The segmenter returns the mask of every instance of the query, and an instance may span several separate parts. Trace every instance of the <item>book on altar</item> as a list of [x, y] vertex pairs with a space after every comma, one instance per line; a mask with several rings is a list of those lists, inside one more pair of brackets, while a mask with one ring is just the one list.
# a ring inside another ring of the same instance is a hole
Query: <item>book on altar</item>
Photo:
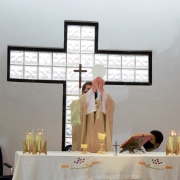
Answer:
[[122, 144], [121, 143], [120, 148], [122, 148], [126, 147], [131, 144], [133, 143], [131, 142], [134, 142], [140, 139], [139, 144], [138, 146], [141, 147], [154, 136], [150, 133], [137, 133], [139, 134], [134, 134], [127, 140]]

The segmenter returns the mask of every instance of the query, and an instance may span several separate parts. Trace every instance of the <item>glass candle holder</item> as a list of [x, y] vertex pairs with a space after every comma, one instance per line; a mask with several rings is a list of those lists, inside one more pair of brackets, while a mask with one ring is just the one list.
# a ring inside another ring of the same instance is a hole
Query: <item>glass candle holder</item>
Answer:
[[178, 133], [178, 143], [180, 143], [180, 130]]
[[34, 137], [34, 129], [30, 129], [32, 130], [28, 130], [26, 134], [26, 138], [27, 150], [29, 151], [33, 143]]
[[176, 131], [172, 130], [169, 132], [169, 133], [168, 147], [169, 147], [171, 153], [169, 154], [174, 154], [176, 150]]
[[44, 130], [42, 129], [37, 129], [36, 131], [36, 135], [37, 147], [37, 151], [40, 152], [44, 143]]
[[180, 155], [180, 130], [178, 133], [178, 139], [176, 145], [176, 155]]

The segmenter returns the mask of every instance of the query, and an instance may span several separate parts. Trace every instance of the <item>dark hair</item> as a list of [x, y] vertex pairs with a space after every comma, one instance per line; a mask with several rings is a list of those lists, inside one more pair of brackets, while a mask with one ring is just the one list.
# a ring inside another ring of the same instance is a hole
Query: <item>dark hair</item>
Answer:
[[86, 85], [92, 85], [92, 83], [93, 82], [89, 81], [85, 83], [84, 83], [82, 87], [82, 91], [83, 93], [86, 88]]
[[153, 131], [149, 132], [155, 136], [156, 143], [157, 143], [161, 144], [163, 140], [163, 135], [160, 131], [156, 130], [151, 130]]

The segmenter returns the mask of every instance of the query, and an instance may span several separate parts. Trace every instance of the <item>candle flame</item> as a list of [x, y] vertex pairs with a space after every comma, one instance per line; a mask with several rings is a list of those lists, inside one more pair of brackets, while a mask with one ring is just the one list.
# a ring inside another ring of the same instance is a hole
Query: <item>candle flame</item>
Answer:
[[176, 131], [172, 130], [171, 130], [169, 134], [171, 136], [176, 136]]

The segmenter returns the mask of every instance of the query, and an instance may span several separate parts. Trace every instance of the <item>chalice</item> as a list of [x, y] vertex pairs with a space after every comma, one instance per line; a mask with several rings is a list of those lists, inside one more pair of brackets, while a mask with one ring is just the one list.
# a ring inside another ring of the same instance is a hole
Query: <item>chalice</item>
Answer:
[[87, 154], [87, 151], [86, 150], [88, 146], [87, 144], [81, 144], [81, 148], [83, 149], [82, 154]]
[[98, 152], [100, 154], [105, 154], [104, 145], [104, 143], [106, 135], [105, 133], [98, 133], [98, 138], [100, 141], [100, 148]]

